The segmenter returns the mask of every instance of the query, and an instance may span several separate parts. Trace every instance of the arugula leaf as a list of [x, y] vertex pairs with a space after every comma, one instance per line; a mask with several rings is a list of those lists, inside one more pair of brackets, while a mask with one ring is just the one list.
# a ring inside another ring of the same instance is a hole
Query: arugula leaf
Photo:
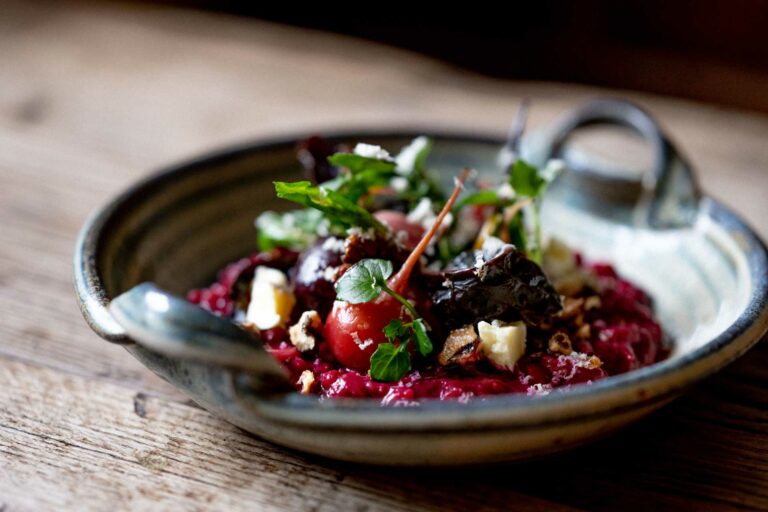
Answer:
[[432, 352], [433, 346], [431, 341], [427, 333], [427, 328], [425, 323], [422, 318], [417, 318], [411, 323], [417, 348], [422, 356], [425, 356]]
[[371, 357], [371, 365], [370, 374], [372, 379], [387, 382], [399, 381], [411, 368], [411, 364], [410, 355], [407, 349], [407, 343], [401, 343], [398, 347], [391, 343], [384, 343], [379, 345]]
[[375, 219], [371, 213], [354, 203], [343, 194], [325, 187], [312, 185], [310, 181], [300, 181], [296, 182], [274, 182], [276, 193], [278, 197], [301, 204], [307, 207], [316, 209], [324, 213], [326, 217], [331, 223], [344, 228], [356, 226], [363, 228], [372, 228], [383, 234], [388, 234], [388, 228]]
[[515, 192], [521, 196], [534, 198], [539, 196], [544, 190], [549, 182], [542, 176], [537, 168], [518, 158], [512, 166], [510, 172], [510, 182]]
[[362, 156], [354, 153], [336, 153], [328, 158], [328, 162], [334, 165], [347, 168], [353, 174], [366, 170], [382, 173], [394, 172], [397, 164], [391, 160], [386, 160]]
[[409, 335], [409, 330], [407, 326], [399, 319], [393, 319], [383, 330], [384, 335], [388, 340], [393, 341], [404, 338]]
[[364, 259], [350, 267], [335, 284], [338, 299], [354, 304], [369, 302], [377, 297], [386, 287], [386, 279], [392, 275], [393, 267], [391, 261], [379, 259]]
[[257, 228], [257, 239], [259, 250], [265, 251], [278, 247], [288, 247], [295, 250], [300, 250], [307, 247], [316, 240], [318, 231], [324, 221], [322, 213], [313, 209], [302, 209], [284, 213], [279, 213], [272, 211], [267, 211], [258, 216], [255, 223]]

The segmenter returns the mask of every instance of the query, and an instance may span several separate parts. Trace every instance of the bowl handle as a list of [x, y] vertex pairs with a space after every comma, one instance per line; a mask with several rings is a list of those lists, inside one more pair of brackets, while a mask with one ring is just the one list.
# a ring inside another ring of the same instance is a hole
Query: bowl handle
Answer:
[[130, 338], [145, 348], [168, 357], [221, 366], [248, 374], [252, 386], [265, 393], [292, 390], [287, 373], [264, 348], [262, 342], [254, 335], [229, 320], [219, 317], [189, 302], [162, 290], [152, 283], [144, 282], [112, 300], [108, 308], [115, 321], [123, 327]]
[[[556, 123], [545, 155], [551, 158], [562, 158], [569, 138], [579, 129], [591, 126], [604, 125], [628, 128], [650, 143], [654, 152], [653, 168], [644, 174], [640, 183], [640, 190], [632, 215], [634, 224], [655, 229], [665, 229], [691, 226], [695, 219], [701, 197], [701, 193], [691, 166], [679, 152], [652, 116], [636, 104], [626, 100], [611, 98], [596, 98], [567, 113]], [[610, 178], [589, 168], [568, 162], [568, 168], [583, 182], [602, 181], [602, 186], [619, 187], [627, 183], [625, 179]], [[601, 201], [600, 188], [582, 183], [579, 191], [592, 190], [594, 201]]]

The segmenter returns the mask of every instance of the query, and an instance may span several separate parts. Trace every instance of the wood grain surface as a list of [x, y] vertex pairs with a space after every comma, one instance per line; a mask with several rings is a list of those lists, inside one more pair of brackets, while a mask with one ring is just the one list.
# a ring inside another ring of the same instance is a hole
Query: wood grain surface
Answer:
[[[433, 126], [503, 133], [521, 97], [533, 99], [532, 126], [550, 122], [560, 111], [602, 91], [566, 85], [492, 81], [413, 55], [347, 38], [192, 11], [113, 4], [28, 3], [1, 2], [0, 15], [0, 511], [81, 510], [494, 510], [611, 510], [768, 509], [768, 347], [764, 341], [741, 360], [647, 420], [611, 438], [558, 457], [514, 465], [452, 470], [386, 469], [351, 465], [309, 457], [266, 443], [208, 414], [127, 355], [91, 333], [78, 312], [71, 283], [71, 260], [76, 233], [89, 213], [130, 183], [157, 168], [213, 148], [258, 137], [344, 126]], [[764, 237], [768, 234], [768, 117], [619, 91], [607, 91], [636, 99], [656, 114], [697, 166], [704, 189], [742, 213]]]

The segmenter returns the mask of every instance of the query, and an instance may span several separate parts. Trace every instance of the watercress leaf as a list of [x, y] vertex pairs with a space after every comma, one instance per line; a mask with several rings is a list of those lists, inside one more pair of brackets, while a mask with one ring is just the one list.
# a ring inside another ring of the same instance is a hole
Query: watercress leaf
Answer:
[[396, 165], [395, 161], [367, 157], [352, 153], [336, 153], [328, 158], [328, 162], [334, 165], [347, 168], [353, 174], [366, 170], [377, 172], [394, 172]]
[[370, 374], [372, 379], [379, 381], [388, 382], [399, 381], [411, 368], [411, 364], [410, 355], [404, 343], [397, 347], [391, 343], [384, 343], [379, 345], [370, 360], [371, 364]]
[[276, 193], [278, 197], [301, 204], [307, 207], [321, 211], [331, 223], [344, 228], [356, 226], [364, 229], [372, 228], [383, 234], [388, 234], [388, 228], [375, 219], [372, 214], [349, 199], [343, 193], [321, 186], [316, 186], [308, 181], [300, 181], [296, 182], [274, 182]]
[[386, 284], [386, 279], [393, 273], [393, 267], [391, 261], [378, 259], [364, 259], [350, 267], [335, 284], [338, 300], [344, 300], [350, 303], [355, 304], [368, 302], [374, 299], [379, 295]]
[[404, 339], [408, 334], [408, 329], [404, 323], [399, 319], [393, 319], [383, 330], [384, 335], [388, 340], [393, 341], [399, 339]]
[[431, 341], [427, 333], [427, 327], [422, 318], [418, 318], [412, 322], [412, 326], [417, 348], [422, 356], [425, 356], [432, 352], [433, 346]]
[[546, 187], [548, 183], [546, 179], [541, 176], [537, 168], [518, 158], [512, 166], [510, 173], [510, 184], [518, 195], [525, 197], [538, 197]]

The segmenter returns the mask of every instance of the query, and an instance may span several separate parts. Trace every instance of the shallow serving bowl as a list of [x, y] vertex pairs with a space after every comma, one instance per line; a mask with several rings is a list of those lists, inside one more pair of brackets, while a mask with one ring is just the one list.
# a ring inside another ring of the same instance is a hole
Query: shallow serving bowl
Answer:
[[[529, 143], [523, 151], [533, 160], [568, 153], [562, 148], [569, 132], [589, 124], [602, 122], [629, 126], [650, 140], [658, 154], [653, 172], [640, 184], [608, 177], [595, 170], [573, 169], [545, 201], [544, 223], [549, 233], [561, 237], [590, 258], [609, 260], [625, 276], [653, 295], [664, 328], [676, 342], [672, 356], [659, 364], [589, 384], [537, 396], [501, 395], [467, 403], [426, 401], [417, 407], [379, 407], [378, 402], [359, 400], [319, 400], [265, 385], [258, 366], [244, 361], [250, 353], [221, 334], [161, 321], [130, 326], [130, 311], [116, 316], [110, 300], [144, 281], [154, 282], [159, 289], [151, 292], [163, 299], [209, 283], [225, 264], [255, 251], [254, 217], [265, 209], [285, 209], [291, 206], [275, 198], [271, 181], [298, 179], [301, 176], [294, 154], [295, 138], [258, 142], [204, 157], [165, 171], [130, 188], [86, 222], [75, 250], [75, 287], [88, 324], [107, 341], [121, 344], [147, 367], [184, 391], [204, 408], [247, 430], [282, 445], [339, 459], [379, 464], [457, 464], [518, 459], [573, 447], [622, 427], [673, 400], [692, 384], [741, 355], [764, 334], [768, 326], [767, 250], [742, 220], [719, 202], [700, 196], [686, 163], [651, 122], [634, 106], [622, 111], [623, 102], [598, 102], [571, 114], [542, 145]], [[426, 133], [435, 138], [431, 167], [449, 178], [466, 166], [497, 174], [497, 157], [504, 141], [464, 134], [438, 135], [430, 132], [360, 133], [351, 131], [332, 138], [351, 143], [362, 140], [396, 150], [416, 135]], [[265, 356], [255, 341], [252, 358]]]

